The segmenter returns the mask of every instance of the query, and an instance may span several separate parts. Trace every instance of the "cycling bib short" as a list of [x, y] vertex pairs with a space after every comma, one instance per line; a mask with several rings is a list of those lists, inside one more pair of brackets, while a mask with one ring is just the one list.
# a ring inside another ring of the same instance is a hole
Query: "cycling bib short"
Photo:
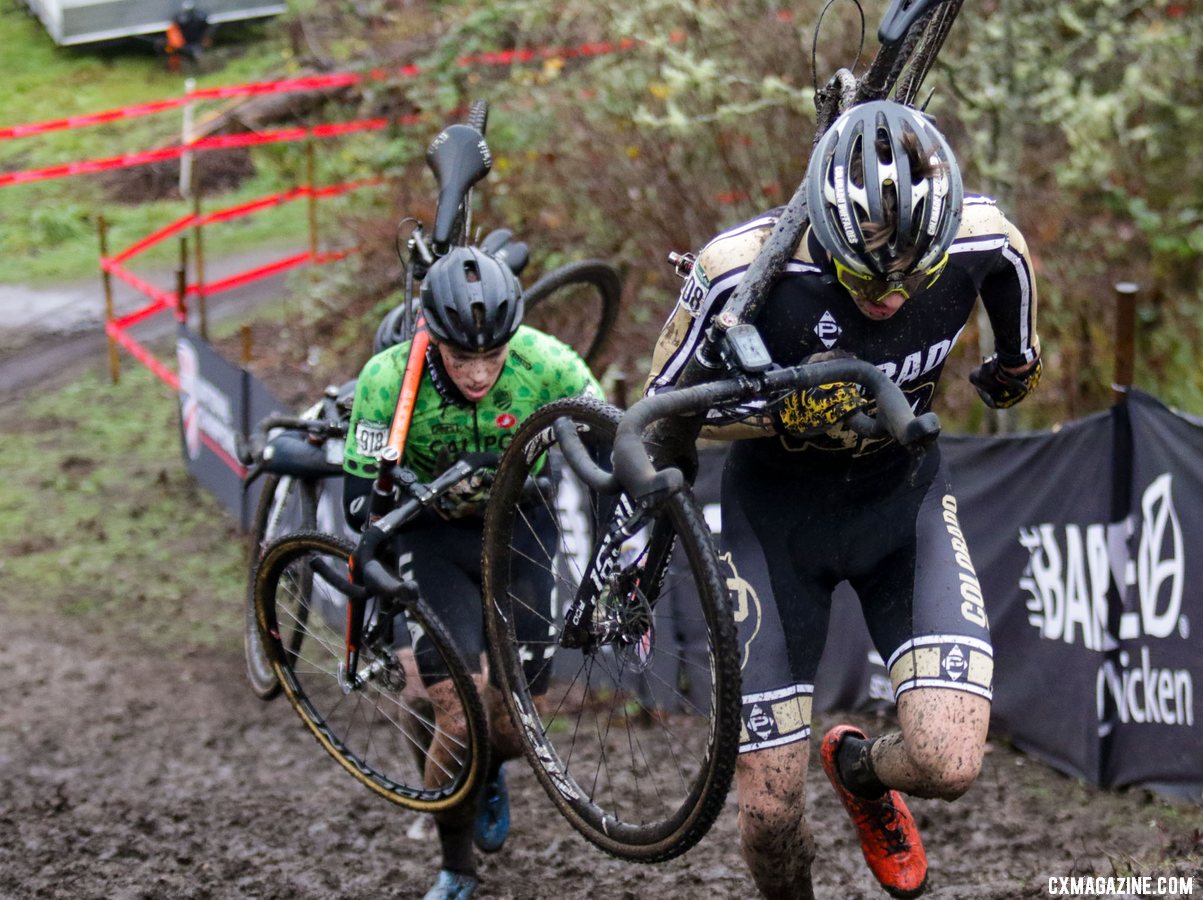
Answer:
[[743, 725], [741, 753], [808, 739], [816, 669], [824, 646], [834, 588], [846, 579], [858, 595], [873, 643], [888, 667], [895, 698], [914, 688], [954, 689], [991, 699], [993, 662], [987, 621], [980, 588], [957, 518], [956, 500], [937, 449], [930, 449], [911, 478], [909, 456], [900, 452], [885, 466], [882, 454], [870, 465], [864, 461], [811, 467], [766, 465], [756, 439], [733, 444], [724, 471], [722, 493], [724, 555], [721, 566], [736, 599], [743, 683]]
[[[480, 660], [486, 646], [483, 623], [481, 562], [483, 537], [483, 520], [477, 517], [448, 520], [427, 511], [402, 530], [393, 540], [401, 576], [415, 581], [425, 602], [448, 629], [471, 672], [481, 672]], [[515, 631], [520, 648], [525, 649], [530, 642], [546, 646], [552, 604], [553, 574], [547, 567], [536, 564], [540, 549], [554, 545], [557, 535], [554, 520], [545, 507], [533, 505], [522, 514], [531, 527], [516, 530], [509, 593], [514, 597]], [[412, 642], [423, 681], [427, 686], [449, 677], [438, 655], [420, 632], [398, 635], [399, 646]], [[535, 660], [531, 652], [523, 652], [527, 678], [536, 694], [545, 691], [548, 665], [542, 658]]]

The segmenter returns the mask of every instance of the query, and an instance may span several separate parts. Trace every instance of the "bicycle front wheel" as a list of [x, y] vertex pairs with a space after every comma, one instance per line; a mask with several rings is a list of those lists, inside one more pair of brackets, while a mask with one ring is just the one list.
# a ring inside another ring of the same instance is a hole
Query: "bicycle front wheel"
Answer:
[[[347, 607], [347, 561], [353, 546], [347, 541], [312, 531], [288, 536], [267, 547], [256, 573], [254, 591], [259, 628], [273, 670], [291, 704], [316, 739], [356, 780], [393, 802], [417, 811], [436, 812], [453, 807], [474, 796], [483, 773], [487, 734], [486, 716], [472, 676], [445, 628], [422, 601], [384, 606], [368, 598], [356, 672], [345, 671]], [[420, 675], [411, 646], [424, 638], [434, 653], [423, 651], [424, 671]]]
[[265, 476], [251, 530], [251, 542], [249, 550], [247, 589], [244, 607], [244, 652], [247, 677], [253, 691], [262, 700], [270, 700], [279, 695], [281, 688], [259, 634], [254, 599], [254, 574], [265, 549], [271, 542], [290, 532], [311, 531], [316, 528], [317, 502], [315, 483], [272, 474]]
[[[674, 495], [655, 513], [641, 517], [627, 497], [602, 494], [586, 486], [565, 464], [557, 488], [532, 492], [528, 476], [559, 445], [554, 423], [563, 418], [595, 461], [608, 465], [619, 410], [596, 401], [576, 399], [550, 404], [527, 419], [501, 460], [487, 513], [483, 564], [486, 619], [492, 664], [527, 757], [550, 798], [576, 829], [602, 850], [632, 861], [657, 862], [680, 855], [702, 838], [721, 810], [732, 779], [740, 726], [740, 683], [733, 618], [705, 519], [688, 493]], [[550, 607], [528, 591], [540, 576], [553, 584]], [[539, 523], [550, 515], [556, 523], [553, 541]], [[582, 623], [590, 636], [580, 640]]]
[[546, 274], [531, 285], [524, 295], [525, 309], [523, 322], [567, 342], [589, 365], [595, 365], [606, 348], [619, 312], [622, 284], [620, 275], [611, 264], [598, 260], [584, 260], [567, 264]]

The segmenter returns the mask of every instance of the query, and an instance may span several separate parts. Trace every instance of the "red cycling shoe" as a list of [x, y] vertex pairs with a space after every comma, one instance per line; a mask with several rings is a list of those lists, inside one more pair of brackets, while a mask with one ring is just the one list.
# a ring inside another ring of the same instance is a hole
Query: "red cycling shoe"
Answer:
[[926, 888], [927, 860], [916, 824], [898, 791], [889, 790], [879, 799], [869, 800], [857, 796], [844, 787], [837, 770], [837, 752], [841, 741], [846, 735], [864, 739], [867, 735], [852, 726], [840, 725], [832, 728], [825, 735], [820, 746], [820, 757], [823, 768], [857, 829], [864, 857], [875, 877], [889, 894], [897, 898], [917, 898]]

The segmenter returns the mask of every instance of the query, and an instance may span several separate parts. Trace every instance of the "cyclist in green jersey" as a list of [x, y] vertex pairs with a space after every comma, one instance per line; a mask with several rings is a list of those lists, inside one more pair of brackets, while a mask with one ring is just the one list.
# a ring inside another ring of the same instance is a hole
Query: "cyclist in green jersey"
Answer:
[[[577, 354], [557, 339], [522, 325], [523, 303], [519, 281], [506, 265], [479, 248], [455, 248], [432, 265], [422, 285], [421, 299], [430, 341], [401, 462], [426, 482], [465, 456], [478, 462], [505, 449], [523, 419], [542, 405], [561, 398], [584, 395], [602, 397], [600, 386]], [[433, 511], [424, 514], [399, 534], [395, 548], [402, 576], [415, 580], [425, 599], [451, 631], [469, 667], [479, 673], [484, 649], [480, 563], [488, 479], [468, 477]], [[425, 900], [460, 900], [473, 896], [477, 883], [473, 843], [484, 852], [499, 851], [509, 830], [509, 810], [502, 763], [521, 754], [521, 744], [495, 691], [480, 674], [476, 677], [490, 717], [490, 768], [478, 810], [452, 810], [435, 816], [442, 850], [442, 867]], [[347, 517], [354, 527], [362, 529], [381, 450], [385, 447], [413, 342], [406, 342], [383, 351], [367, 362], [358, 380], [345, 453], [345, 501]], [[516, 622], [518, 639], [544, 637], [552, 590], [551, 573], [531, 566], [513, 584], [531, 611], [528, 622]], [[442, 672], [420, 636], [411, 650], [432, 697], [436, 697]], [[549, 512], [532, 506], [533, 540], [555, 541], [555, 530]], [[457, 723], [438, 720], [438, 727], [454, 731]]]

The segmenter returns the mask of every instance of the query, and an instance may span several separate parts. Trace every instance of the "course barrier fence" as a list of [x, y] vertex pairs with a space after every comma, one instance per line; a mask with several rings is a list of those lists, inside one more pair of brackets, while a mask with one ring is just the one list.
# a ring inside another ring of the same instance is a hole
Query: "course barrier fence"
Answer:
[[[376, 68], [363, 73], [345, 72], [192, 90], [180, 96], [97, 112], [31, 123], [0, 127], [0, 141], [117, 122], [190, 106], [198, 102], [243, 97], [339, 89], [398, 77], [413, 78], [426, 70], [416, 63], [392, 68]], [[187, 153], [344, 135], [418, 121], [419, 114], [396, 119], [376, 118], [302, 128], [289, 128], [251, 134], [224, 135], [183, 142], [178, 146], [164, 147], [100, 159], [76, 161], [48, 167], [0, 173], [0, 187], [110, 170], [176, 159]], [[573, 46], [489, 51], [459, 57], [456, 62], [458, 67], [501, 66], [601, 56], [631, 50], [641, 43], [631, 37], [616, 41], [588, 42]], [[675, 43], [684, 40], [684, 35], [676, 32], [670, 37]]]
[[105, 333], [112, 344], [121, 347], [176, 392], [180, 390], [179, 377], [130, 333], [129, 329], [161, 313], [173, 311], [178, 322], [184, 323], [188, 299], [192, 297], [204, 298], [228, 291], [307, 265], [323, 265], [344, 259], [356, 251], [352, 248], [321, 252], [313, 249], [289, 255], [210, 282], [188, 281], [181, 276], [175, 290], [165, 290], [154, 285], [130, 271], [125, 264], [156, 245], [183, 232], [242, 217], [302, 199], [329, 198], [364, 188], [380, 186], [390, 179], [372, 178], [319, 187], [303, 186], [203, 214], [189, 214], [138, 240], [120, 252], [100, 257], [100, 268], [106, 278], [117, 278], [148, 299], [149, 303], [120, 316], [106, 315]]

